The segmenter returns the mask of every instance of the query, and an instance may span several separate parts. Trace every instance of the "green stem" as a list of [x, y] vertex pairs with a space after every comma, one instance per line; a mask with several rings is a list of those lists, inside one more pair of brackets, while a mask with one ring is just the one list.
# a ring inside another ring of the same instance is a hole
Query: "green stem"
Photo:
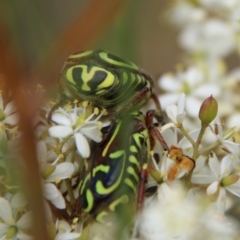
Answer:
[[[187, 138], [192, 145], [193, 147], [193, 153], [192, 157], [195, 161], [197, 159], [200, 154], [198, 151], [199, 147], [200, 144], [206, 129], [209, 126], [207, 125], [202, 125], [200, 132], [196, 141], [196, 142], [190, 137], [188, 133], [185, 129], [182, 124], [179, 124], [178, 127], [186, 138]], [[212, 146], [212, 145], [207, 148], [211, 149], [217, 145], [219, 144], [217, 142], [216, 145]], [[201, 153], [203, 151], [202, 149]]]
[[190, 143], [194, 146], [195, 144], [194, 140], [190, 137], [188, 133], [185, 129], [182, 124], [179, 124], [178, 127], [186, 138], [188, 139]]
[[198, 150], [200, 144], [205, 131], [208, 126], [209, 125], [203, 124], [202, 126], [196, 142], [194, 143], [193, 148], [193, 157], [191, 157], [195, 160], [197, 159], [199, 155]]

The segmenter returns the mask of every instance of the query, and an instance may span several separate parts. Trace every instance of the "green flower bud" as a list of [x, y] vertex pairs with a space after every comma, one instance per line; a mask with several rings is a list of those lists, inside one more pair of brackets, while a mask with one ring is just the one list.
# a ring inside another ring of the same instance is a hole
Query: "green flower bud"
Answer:
[[50, 166], [48, 167], [41, 172], [41, 176], [45, 179], [49, 176], [55, 171], [56, 167], [57, 166]]
[[6, 234], [5, 239], [9, 239], [13, 238], [16, 234], [17, 232], [17, 228], [15, 226], [11, 226], [8, 230]]
[[223, 186], [227, 186], [231, 185], [235, 183], [239, 180], [239, 176], [235, 174], [234, 175], [230, 175], [226, 177], [224, 177], [221, 181], [221, 185]]
[[152, 178], [158, 183], [162, 183], [163, 181], [163, 175], [158, 171], [154, 168], [152, 167], [148, 167], [148, 171]]
[[218, 110], [218, 104], [216, 100], [211, 96], [204, 101], [201, 106], [199, 112], [199, 119], [201, 120], [202, 124], [208, 125], [210, 122], [214, 120], [217, 114]]

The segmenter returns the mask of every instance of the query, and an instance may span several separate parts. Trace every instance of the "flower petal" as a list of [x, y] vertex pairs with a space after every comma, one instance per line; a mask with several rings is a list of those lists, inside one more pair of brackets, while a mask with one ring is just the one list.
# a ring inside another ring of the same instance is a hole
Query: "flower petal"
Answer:
[[71, 232], [71, 227], [66, 221], [62, 220], [57, 220], [56, 223], [56, 228], [57, 228], [59, 232]]
[[64, 138], [72, 134], [73, 134], [73, 129], [71, 127], [63, 126], [53, 126], [51, 127], [50, 127], [48, 131], [49, 131], [49, 134], [53, 137], [60, 138]]
[[80, 236], [81, 234], [80, 233], [68, 232], [66, 233], [58, 233], [55, 238], [55, 240], [75, 240], [75, 239], [77, 240]]
[[193, 171], [193, 172], [197, 172], [201, 170], [205, 165], [206, 161], [204, 157], [202, 156], [198, 156], [200, 157], [196, 159], [195, 163], [195, 167]]
[[196, 89], [194, 92], [195, 96], [197, 96], [199, 98], [203, 99], [207, 98], [211, 95], [212, 95], [216, 98], [218, 97], [221, 92], [220, 86], [216, 85], [218, 84], [212, 83], [205, 83], [205, 84], [197, 88]]
[[21, 192], [17, 192], [12, 198], [10, 203], [13, 209], [14, 207], [15, 209], [24, 207], [27, 203], [27, 199], [25, 197]]
[[239, 152], [239, 144], [233, 142], [228, 140], [224, 140], [223, 142], [222, 140], [222, 145], [232, 153], [232, 154], [237, 155]]
[[90, 149], [89, 144], [85, 137], [80, 133], [78, 132], [79, 133], [75, 133], [74, 135], [77, 149], [80, 155], [84, 158], [88, 158], [90, 155]]
[[223, 159], [222, 159], [220, 167], [221, 169], [221, 176], [222, 178], [227, 176], [231, 173], [233, 165], [233, 161], [230, 155], [225, 156]]
[[207, 190], [207, 194], [210, 196], [215, 194], [216, 193], [218, 189], [219, 183], [220, 182], [216, 181], [214, 182], [208, 186]]
[[9, 102], [6, 106], [4, 110], [5, 117], [6, 116], [7, 116], [11, 115], [17, 111], [16, 107], [13, 101], [11, 102]]
[[179, 80], [176, 76], [171, 73], [167, 73], [160, 77], [160, 78], [158, 82], [159, 87], [162, 89], [163, 89], [168, 92], [174, 92], [174, 93], [178, 91], [181, 87], [181, 84]]
[[177, 104], [178, 110], [177, 108], [178, 115], [181, 114], [185, 113], [184, 112], [185, 106], [185, 94], [183, 93], [181, 93], [178, 101], [178, 106]]
[[60, 209], [64, 209], [66, 206], [65, 201], [61, 193], [54, 184], [50, 183], [45, 183], [43, 189], [43, 193], [45, 198], [52, 202], [52, 204], [56, 206], [56, 207]]
[[215, 178], [213, 180], [213, 176], [209, 175], [209, 172], [204, 173], [202, 170], [201, 173], [196, 173], [192, 175], [191, 182], [195, 184], [209, 184], [213, 182]]
[[182, 113], [177, 115], [177, 119], [176, 117], [178, 123], [182, 123], [186, 116], [186, 112], [184, 112]]
[[167, 106], [166, 109], [166, 113], [169, 119], [170, 118], [176, 125], [177, 121], [176, 119], [177, 115], [177, 106], [172, 104], [172, 105]]
[[96, 142], [98, 142], [102, 141], [102, 134], [97, 125], [97, 123], [87, 123], [89, 124], [85, 124], [85, 126], [80, 130], [82, 134]]
[[17, 113], [15, 113], [11, 115], [6, 117], [4, 120], [5, 123], [11, 125], [16, 125], [19, 121], [19, 114]]
[[224, 214], [224, 213], [226, 209], [226, 196], [227, 198], [226, 190], [224, 188], [220, 188], [217, 200], [217, 209], [220, 213]]
[[169, 129], [169, 128], [164, 131], [162, 132], [161, 133], [164, 139], [168, 146], [172, 146], [172, 145], [176, 146], [178, 145], [177, 142], [178, 144], [177, 137], [177, 131], [174, 127], [174, 129]]
[[240, 197], [240, 181], [239, 179], [236, 183], [225, 187], [225, 189], [232, 193], [233, 194], [239, 197]]
[[201, 103], [203, 102], [198, 99], [192, 96], [188, 96], [186, 100], [186, 112], [192, 117], [197, 118], [201, 104], [203, 104]]
[[17, 239], [20, 240], [33, 240], [33, 236], [31, 236], [21, 231], [18, 231], [17, 235]]
[[27, 212], [18, 220], [16, 224], [19, 229], [26, 229], [31, 228], [32, 224], [32, 213], [33, 212], [29, 211]]
[[57, 112], [55, 113], [53, 113], [51, 117], [51, 120], [59, 125], [67, 126], [71, 126], [72, 122], [71, 124], [71, 119], [67, 116], [61, 113]]
[[209, 166], [214, 175], [217, 180], [220, 180], [221, 176], [221, 172], [220, 165], [219, 161], [216, 156], [215, 153], [212, 152], [209, 156]]
[[61, 164], [56, 165], [55, 171], [44, 180], [47, 182], [57, 182], [61, 179], [66, 179], [71, 177], [75, 170], [75, 168], [73, 164], [69, 162], [65, 162], [63, 163], [59, 163]]
[[0, 198], [0, 218], [2, 218], [2, 220], [6, 223], [11, 223], [12, 225], [12, 210], [10, 205], [8, 201], [5, 199], [1, 197]]
[[177, 93], [168, 93], [166, 94], [162, 94], [159, 98], [159, 100], [161, 104], [162, 110], [164, 110], [167, 108], [165, 107], [172, 104], [176, 104], [179, 98], [179, 94]]
[[9, 225], [8, 225], [4, 223], [0, 223], [0, 237], [2, 237], [6, 234], [8, 229], [9, 229]]

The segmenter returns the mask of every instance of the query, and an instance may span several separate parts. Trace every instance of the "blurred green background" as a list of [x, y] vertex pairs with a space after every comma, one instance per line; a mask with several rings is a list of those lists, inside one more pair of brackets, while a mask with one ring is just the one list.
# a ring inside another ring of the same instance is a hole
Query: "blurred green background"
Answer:
[[[131, 60], [151, 74], [155, 78], [167, 71], [173, 69], [176, 64], [180, 59], [180, 51], [176, 43], [176, 32], [169, 22], [168, 18], [170, 7], [170, 2], [166, 0], [154, 0], [148, 1], [140, 0], [122, 1], [114, 0], [110, 1], [76, 0], [67, 1], [63, 0], [2, 0], [0, 3], [0, 9], [1, 21], [4, 27], [7, 32], [2, 33], [10, 46], [15, 56], [26, 71], [36, 70], [40, 66], [46, 64], [42, 71], [46, 72], [51, 67], [57, 67], [53, 72], [53, 75], [59, 74], [64, 60], [68, 55], [77, 51], [89, 49], [105, 49], [126, 59]], [[92, 35], [86, 37], [88, 27], [93, 24]], [[95, 23], [90, 23], [99, 14], [103, 14], [99, 17], [104, 20], [102, 22], [97, 19]], [[65, 41], [56, 48], [59, 42], [66, 36]], [[109, 5], [114, 5], [111, 10]], [[80, 41], [84, 39], [84, 43]]]

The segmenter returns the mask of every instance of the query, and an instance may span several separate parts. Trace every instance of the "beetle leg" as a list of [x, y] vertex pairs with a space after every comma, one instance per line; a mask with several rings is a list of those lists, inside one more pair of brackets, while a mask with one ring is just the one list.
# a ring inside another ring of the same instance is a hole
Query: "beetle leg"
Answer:
[[161, 106], [160, 102], [156, 94], [154, 93], [152, 93], [151, 97], [155, 104], [157, 109], [161, 111], [162, 107], [161, 109]]
[[150, 91], [149, 87], [145, 87], [140, 91], [139, 92], [139, 93], [133, 97], [129, 103], [125, 105], [118, 111], [117, 116], [120, 116], [126, 114], [126, 112], [128, 112], [132, 107], [133, 106], [137, 104], [142, 101], [151, 90]]
[[143, 164], [140, 175], [140, 182], [138, 192], [138, 197], [137, 201], [138, 211], [141, 211], [143, 207], [144, 198], [145, 194], [145, 185], [147, 181], [148, 177], [148, 167], [146, 162], [145, 164]]
[[146, 118], [145, 119], [147, 128], [148, 128], [150, 143], [151, 147], [151, 151], [153, 149], [155, 144], [155, 140], [158, 140], [162, 146], [164, 150], [169, 151], [169, 148], [167, 144], [162, 135], [154, 124], [153, 122], [153, 118], [155, 118], [159, 121], [162, 121], [162, 117], [160, 113], [157, 111], [153, 110], [149, 110], [146, 114]]

